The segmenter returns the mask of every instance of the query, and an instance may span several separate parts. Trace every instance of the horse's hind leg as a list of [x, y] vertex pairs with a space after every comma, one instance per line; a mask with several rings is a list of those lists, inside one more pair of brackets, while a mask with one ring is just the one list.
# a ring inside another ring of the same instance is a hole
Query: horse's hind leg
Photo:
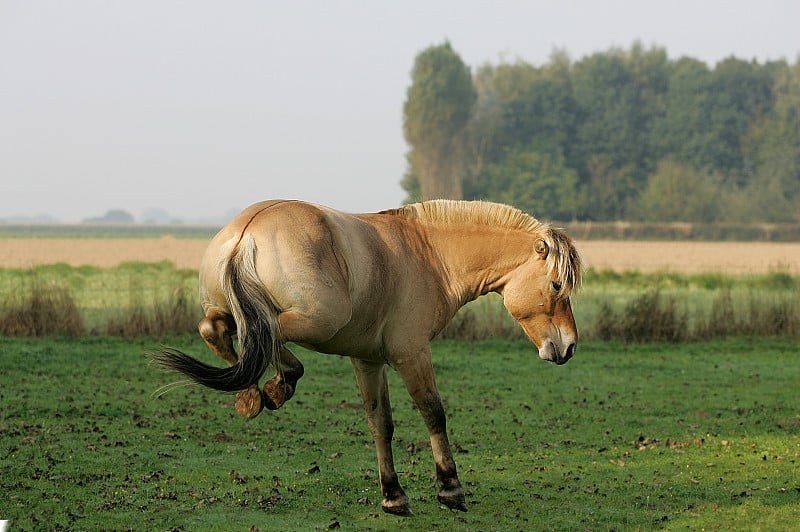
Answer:
[[[215, 354], [227, 362], [230, 367], [238, 362], [238, 356], [233, 346], [232, 334], [237, 328], [231, 315], [217, 310], [210, 310], [205, 317], [198, 323], [198, 330], [200, 335]], [[264, 401], [258, 385], [254, 385], [237, 393], [235, 403], [235, 407], [238, 413], [244, 417], [252, 418], [258, 415], [267, 401]]]
[[236, 329], [235, 323], [231, 315], [217, 310], [210, 310], [202, 320], [198, 323], [198, 331], [200, 335], [215, 354], [227, 362], [229, 366], [233, 365], [239, 360], [233, 346], [231, 335]]
[[[302, 312], [298, 310], [284, 311], [279, 314], [279, 328], [282, 340], [301, 340], [311, 344], [331, 338], [350, 318], [350, 314], [338, 312], [318, 314], [313, 311]], [[278, 409], [294, 395], [298, 380], [304, 375], [304, 366], [286, 347], [282, 346], [273, 360], [278, 374], [266, 383], [263, 390], [266, 401], [265, 406], [269, 409]], [[342, 294], [338, 293], [340, 286], [329, 287], [327, 299], [319, 290], [315, 293], [321, 302], [326, 299], [339, 302], [349, 301], [346, 292]], [[314, 316], [313, 320], [307, 316]], [[331, 290], [335, 295], [330, 295]]]
[[302, 364], [286, 347], [282, 346], [275, 361], [277, 371], [277, 375], [265, 383], [263, 390], [267, 400], [265, 406], [269, 409], [273, 410], [279, 408], [294, 395], [295, 390], [298, 380], [304, 375], [304, 368]]
[[277, 356], [274, 361], [277, 369], [277, 375], [265, 383], [263, 391], [259, 389], [257, 383], [244, 390], [238, 392], [236, 396], [235, 407], [238, 413], [244, 417], [252, 418], [258, 415], [264, 407], [270, 410], [275, 410], [279, 408], [294, 395], [297, 382], [304, 375], [304, 368], [301, 362], [285, 347], [281, 346]]

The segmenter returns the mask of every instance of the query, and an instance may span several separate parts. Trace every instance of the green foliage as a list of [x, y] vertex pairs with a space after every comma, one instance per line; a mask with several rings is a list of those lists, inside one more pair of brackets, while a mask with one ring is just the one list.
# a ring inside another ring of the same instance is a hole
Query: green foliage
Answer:
[[412, 84], [408, 89], [403, 111], [405, 137], [411, 147], [410, 158], [420, 185], [422, 195], [424, 199], [445, 198], [461, 199], [462, 193], [459, 153], [463, 148], [463, 131], [470, 117], [476, 97], [469, 69], [446, 41], [443, 45], [429, 47], [417, 56], [412, 73]]
[[202, 313], [197, 298], [197, 271], [178, 269], [170, 262], [155, 263], [125, 263], [113, 268], [74, 267], [64, 264], [40, 266], [30, 269], [0, 269], [0, 313], [4, 319], [0, 325], [0, 334], [44, 336], [52, 335], [111, 334], [130, 337], [148, 334], [194, 331]]
[[[436, 502], [428, 434], [395, 372], [388, 373], [395, 415], [395, 461], [416, 515], [407, 519], [382, 514], [374, 450], [350, 364], [344, 359], [293, 348], [307, 368], [296, 396], [281, 409], [247, 421], [234, 413], [232, 396], [192, 386], [152, 395], [172, 377], [145, 362], [142, 352], [156, 348], [156, 341], [101, 338], [35, 340], [0, 338], [3, 407], [0, 411], [0, 490], [0, 514], [12, 530], [326, 530], [504, 530], [793, 529], [799, 520], [797, 468], [800, 452], [795, 391], [800, 375], [795, 341], [768, 339], [644, 345], [584, 342], [572, 362], [559, 367], [539, 361], [529, 342], [437, 342], [433, 348], [434, 367], [448, 416], [448, 431], [467, 496], [468, 513], [451, 513]], [[160, 340], [215, 360], [198, 337], [174, 337]]]
[[746, 193], [748, 200], [744, 205], [750, 219], [763, 219], [774, 222], [800, 222], [800, 148], [800, 64], [799, 59], [793, 67], [780, 69], [775, 86], [775, 102], [771, 113], [766, 114], [764, 121], [752, 125], [750, 140], [753, 146], [755, 166], [754, 177], [746, 186]]
[[656, 172], [649, 177], [646, 188], [638, 199], [635, 209], [640, 219], [647, 221], [659, 221], [680, 220], [688, 222], [711, 222], [720, 217], [721, 202], [718, 196], [720, 187], [719, 180], [691, 168], [669, 160], [662, 160], [658, 165]]
[[586, 325], [586, 337], [607, 340], [617, 339], [627, 343], [695, 341], [738, 336], [757, 337], [780, 336], [794, 338], [800, 337], [800, 295], [791, 276], [783, 277], [779, 275], [775, 280], [759, 278], [743, 285], [702, 276], [688, 283], [653, 282], [650, 288], [628, 297], [589, 302], [579, 299], [576, 306], [579, 310], [581, 304], [599, 305], [595, 318]]
[[[800, 206], [800, 64], [750, 62], [731, 57], [711, 67], [689, 56], [670, 61], [664, 49], [634, 43], [629, 50], [613, 49], [572, 62], [564, 51], [555, 53], [548, 64], [538, 67], [520, 61], [479, 67], [470, 84], [463, 74], [467, 72], [449, 44], [429, 49], [417, 58], [421, 65], [439, 63], [421, 61], [424, 54], [445, 58], [460, 74], [450, 99], [441, 92], [435, 98], [414, 96], [428, 87], [445, 88], [448, 83], [425, 83], [415, 75], [406, 104], [406, 137], [412, 148], [409, 174], [420, 176], [423, 197], [430, 197], [428, 179], [441, 181], [440, 190], [462, 191], [465, 198], [500, 199], [527, 210], [535, 206], [534, 216], [586, 220], [637, 220], [727, 222], [799, 222]], [[435, 116], [411, 105], [418, 100], [430, 103], [429, 107], [448, 116], [448, 109], [458, 109], [458, 132], [446, 125], [454, 121], [441, 118], [442, 127], [413, 117]], [[423, 148], [443, 145], [439, 138], [459, 139], [441, 155], [423, 162]], [[545, 155], [555, 159], [545, 164], [558, 167], [558, 171], [541, 171]], [[406, 179], [402, 185], [413, 195], [414, 180]], [[568, 205], [556, 210], [549, 200], [567, 201]], [[446, 67], [435, 79], [449, 80]], [[460, 186], [453, 183], [453, 172], [459, 172]], [[434, 159], [441, 167], [429, 172]]]
[[580, 166], [586, 165], [592, 155], [607, 157], [613, 168], [622, 168], [630, 163], [642, 171], [648, 145], [640, 141], [644, 110], [640, 96], [641, 87], [628, 65], [625, 54], [615, 51], [608, 53], [598, 53], [584, 59], [576, 64], [573, 71], [573, 90], [581, 119], [576, 139], [580, 151], [575, 162]]
[[572, 219], [576, 216], [580, 203], [577, 172], [565, 165], [565, 159], [560, 152], [539, 151], [535, 148], [521, 148], [513, 150], [500, 162], [489, 165], [483, 175], [484, 186], [479, 189], [479, 196], [486, 199], [514, 205], [528, 213], [537, 213], [538, 216], [553, 219]]
[[105, 325], [101, 330], [103, 334], [131, 338], [146, 336], [156, 336], [168, 334], [195, 332], [201, 315], [193, 293], [189, 295], [185, 287], [178, 287], [164, 299], [148, 302], [142, 293], [140, 287], [132, 286], [129, 303], [127, 307], [110, 314]]

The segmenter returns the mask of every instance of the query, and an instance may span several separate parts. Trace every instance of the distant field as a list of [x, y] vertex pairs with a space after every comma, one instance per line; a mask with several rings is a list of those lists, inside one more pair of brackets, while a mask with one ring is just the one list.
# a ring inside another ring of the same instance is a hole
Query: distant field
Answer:
[[[644, 273], [666, 271], [676, 273], [717, 273], [741, 275], [760, 274], [777, 271], [795, 275], [800, 274], [800, 242], [716, 242], [585, 240], [576, 242], [588, 265], [598, 271], [638, 271]], [[74, 266], [88, 265], [102, 267], [111, 267], [126, 262], [150, 262], [171, 261], [179, 268], [197, 269], [209, 238], [177, 238], [173, 236], [163, 236], [156, 238], [149, 237], [135, 238], [77, 238], [27, 237], [0, 238], [0, 267], [23, 268], [45, 264], [64, 263]]]

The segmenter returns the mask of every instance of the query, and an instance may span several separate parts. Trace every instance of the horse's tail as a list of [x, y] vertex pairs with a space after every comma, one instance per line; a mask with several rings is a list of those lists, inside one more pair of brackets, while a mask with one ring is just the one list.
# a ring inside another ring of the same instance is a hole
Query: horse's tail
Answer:
[[152, 356], [157, 362], [168, 369], [182, 373], [199, 384], [222, 391], [240, 391], [256, 384], [267, 369], [279, 347], [277, 340], [277, 312], [257, 274], [255, 263], [256, 247], [255, 241], [251, 235], [245, 235], [232, 249], [221, 262], [220, 284], [236, 324], [239, 348], [239, 359], [234, 365], [224, 368], [208, 365], [186, 354], [171, 348], [165, 348]]

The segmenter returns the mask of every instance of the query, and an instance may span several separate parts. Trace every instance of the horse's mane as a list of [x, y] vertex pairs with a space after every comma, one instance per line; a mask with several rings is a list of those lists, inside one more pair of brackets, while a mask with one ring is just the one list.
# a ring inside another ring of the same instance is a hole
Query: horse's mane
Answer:
[[508, 205], [485, 201], [465, 201], [437, 199], [403, 206], [383, 213], [414, 218], [426, 223], [455, 224], [471, 224], [497, 227], [523, 231], [539, 236], [547, 243], [551, 251], [547, 256], [546, 263], [549, 272], [561, 286], [559, 297], [568, 297], [570, 293], [581, 285], [583, 266], [582, 260], [571, 239], [561, 230], [540, 221], [519, 209]]
[[484, 201], [465, 201], [437, 199], [403, 206], [390, 212], [399, 215], [416, 218], [425, 222], [448, 224], [471, 224], [492, 226], [535, 233], [540, 232], [546, 225], [520, 210], [508, 205]]

